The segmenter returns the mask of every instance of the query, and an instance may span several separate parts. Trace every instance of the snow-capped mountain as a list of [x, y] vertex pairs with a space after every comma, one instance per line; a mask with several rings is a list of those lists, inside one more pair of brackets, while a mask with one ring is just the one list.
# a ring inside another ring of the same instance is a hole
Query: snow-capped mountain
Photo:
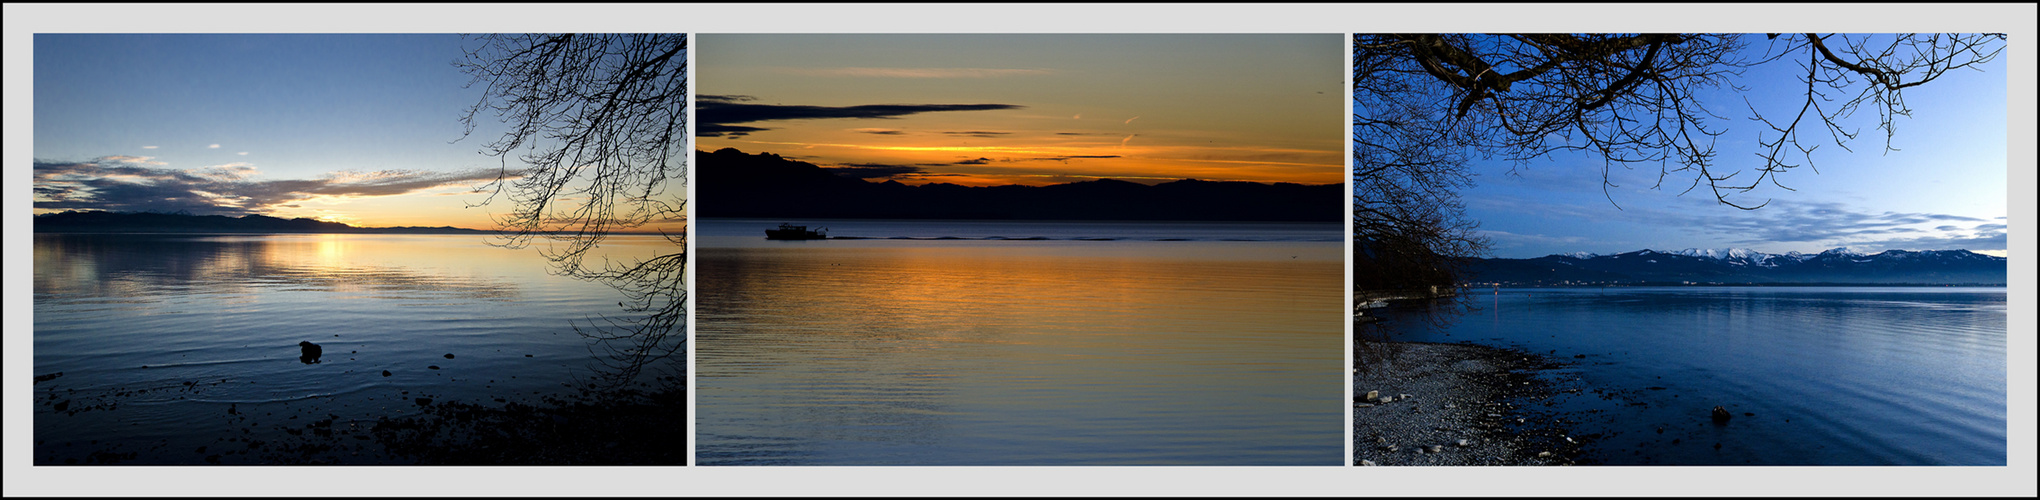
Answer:
[[[1703, 249], [1690, 248], [1672, 253], [1680, 255], [1718, 260], [1727, 264], [1740, 266], [1775, 267], [1783, 263], [1784, 256], [1769, 254], [1745, 248]], [[1803, 259], [1790, 259], [1789, 262], [1796, 262]]]
[[1705, 283], [1862, 283], [1907, 284], [2004, 284], [2007, 273], [2005, 259], [1961, 250], [1906, 251], [1894, 249], [1871, 255], [1841, 247], [1814, 254], [1795, 252], [1772, 254], [1739, 248], [1709, 249], [1692, 248], [1669, 252], [1648, 249], [1607, 255], [1579, 252], [1528, 259], [1481, 259], [1470, 266], [1468, 281], [1525, 284]]

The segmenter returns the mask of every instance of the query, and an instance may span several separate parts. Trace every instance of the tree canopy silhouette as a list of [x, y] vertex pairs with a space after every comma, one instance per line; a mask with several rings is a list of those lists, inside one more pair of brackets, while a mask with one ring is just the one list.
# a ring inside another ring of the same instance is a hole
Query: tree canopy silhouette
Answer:
[[497, 217], [504, 245], [518, 249], [541, 237], [552, 243], [541, 250], [559, 274], [607, 283], [627, 296], [622, 308], [631, 316], [575, 329], [601, 347], [598, 356], [616, 383], [631, 381], [647, 363], [670, 356], [685, 346], [685, 230], [663, 233], [675, 250], [653, 258], [588, 262], [585, 257], [613, 232], [658, 223], [686, 223], [684, 208], [686, 113], [688, 93], [686, 73], [687, 39], [684, 34], [495, 34], [472, 37], [460, 67], [473, 78], [467, 87], [482, 87], [484, 96], [461, 117], [471, 135], [480, 119], [495, 118], [509, 127], [500, 137], [484, 145], [481, 152], [500, 159], [499, 176], [483, 187], [493, 192], [483, 205], [502, 197], [513, 203], [508, 213]]
[[[1889, 152], [1897, 117], [1910, 115], [1903, 92], [1954, 71], [1991, 61], [2003, 51], [2003, 34], [1356, 34], [1353, 40], [1355, 190], [1356, 254], [1394, 272], [1363, 280], [1356, 273], [1356, 286], [1399, 287], [1407, 281], [1450, 284], [1452, 262], [1480, 254], [1487, 244], [1464, 213], [1457, 191], [1471, 185], [1470, 159], [1501, 157], [1518, 164], [1559, 154], [1583, 153], [1599, 159], [1604, 193], [1611, 186], [1610, 168], [1655, 163], [1659, 176], [1654, 189], [1685, 183], [1681, 195], [1704, 186], [1720, 204], [1750, 211], [1768, 205], [1730, 199], [1766, 183], [1788, 190], [1779, 174], [1801, 167], [1815, 168], [1815, 150], [1828, 143], [1846, 150], [1862, 131], [1850, 128], [1848, 119], [1865, 108], [1874, 109]], [[1804, 96], [1793, 109], [1762, 109], [1746, 98], [1737, 103], [1710, 102], [1702, 91], [1722, 87], [1743, 92], [1736, 80], [1745, 68], [1790, 62], [1798, 64]], [[1755, 162], [1723, 164], [1716, 156], [1714, 139], [1730, 131], [1715, 110], [1724, 105], [1746, 107], [1757, 124]]]

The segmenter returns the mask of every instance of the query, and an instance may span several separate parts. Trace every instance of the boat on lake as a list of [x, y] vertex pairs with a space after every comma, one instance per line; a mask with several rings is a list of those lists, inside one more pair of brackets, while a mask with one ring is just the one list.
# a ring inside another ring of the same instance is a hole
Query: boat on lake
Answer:
[[782, 223], [777, 229], [765, 229], [767, 240], [806, 240], [827, 239], [826, 228], [814, 230], [809, 230], [806, 226], [787, 224]]

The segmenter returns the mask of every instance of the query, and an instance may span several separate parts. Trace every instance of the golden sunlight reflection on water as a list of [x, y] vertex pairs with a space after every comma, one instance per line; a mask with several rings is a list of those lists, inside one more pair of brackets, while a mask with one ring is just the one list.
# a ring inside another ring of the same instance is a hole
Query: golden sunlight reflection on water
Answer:
[[1337, 243], [1161, 242], [1047, 245], [996, 242], [974, 245], [701, 249], [697, 316], [700, 464], [790, 463], [923, 464], [1072, 463], [1337, 464], [1341, 450], [1342, 264]]

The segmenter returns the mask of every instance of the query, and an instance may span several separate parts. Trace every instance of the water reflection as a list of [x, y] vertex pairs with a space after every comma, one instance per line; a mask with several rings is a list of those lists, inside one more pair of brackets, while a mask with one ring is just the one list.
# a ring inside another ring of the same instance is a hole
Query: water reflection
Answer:
[[[1606, 464], [1823, 465], [2003, 465], [2005, 458], [2006, 302], [2003, 288], [1845, 287], [1618, 287], [1571, 289], [1507, 289], [1468, 296], [1477, 307], [1448, 328], [1393, 330], [1388, 339], [1436, 342], [1470, 342], [1515, 348], [1564, 360], [1569, 366], [1546, 374], [1576, 381], [1583, 392], [1556, 395], [1538, 410], [1568, 414], [1581, 422], [1577, 435], [1598, 435], [1584, 459]], [[1733, 415], [1727, 425], [1716, 425], [1711, 416], [1716, 405]]]
[[1342, 413], [1340, 254], [1336, 242], [896, 242], [862, 240], [771, 248], [705, 248], [700, 255], [699, 360], [698, 463], [705, 465], [824, 464], [1330, 464], [1339, 459]]
[[[517, 287], [503, 280], [415, 270], [398, 266], [382, 266], [339, 259], [345, 248], [366, 243], [333, 235], [280, 237], [94, 234], [78, 235], [37, 234], [34, 247], [36, 300], [87, 297], [103, 299], [160, 299], [170, 294], [197, 293], [245, 295], [263, 291], [304, 291], [334, 293], [340, 298], [517, 300]], [[431, 251], [438, 247], [418, 244], [414, 251]]]
[[[290, 235], [37, 235], [35, 253], [36, 463], [41, 464], [355, 463], [360, 464], [459, 463], [636, 463], [670, 465], [684, 463], [685, 402], [683, 355], [674, 355], [685, 324], [671, 314], [679, 305], [637, 310], [620, 304], [617, 284], [555, 276], [531, 252], [491, 248], [474, 236]], [[599, 256], [627, 257], [671, 248], [662, 238], [618, 237]]]

